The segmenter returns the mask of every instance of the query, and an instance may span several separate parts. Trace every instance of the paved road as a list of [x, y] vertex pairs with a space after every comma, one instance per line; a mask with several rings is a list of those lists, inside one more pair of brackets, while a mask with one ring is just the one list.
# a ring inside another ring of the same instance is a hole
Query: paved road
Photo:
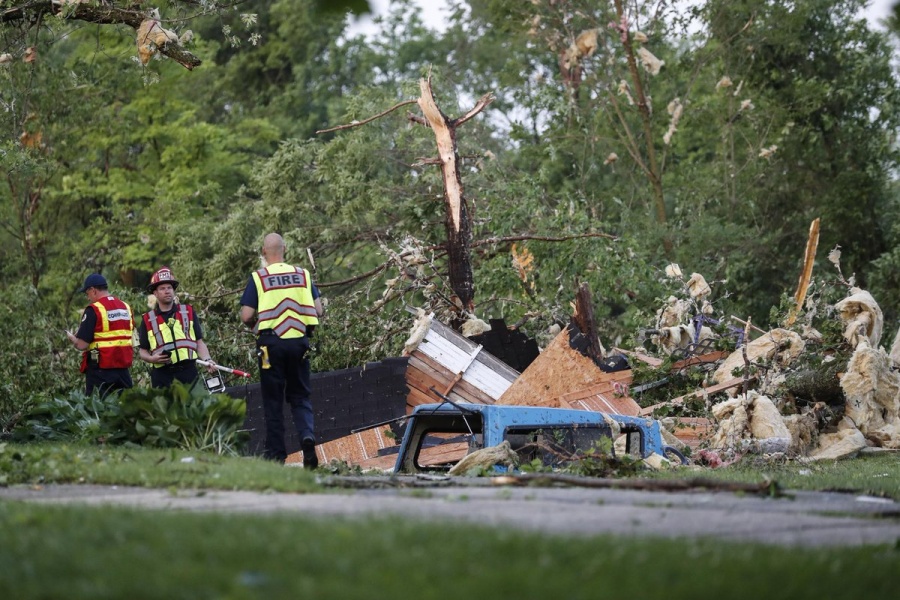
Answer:
[[683, 538], [711, 537], [726, 540], [755, 541], [780, 545], [821, 546], [852, 546], [870, 544], [896, 544], [900, 539], [900, 504], [891, 500], [835, 493], [793, 492], [786, 498], [755, 497], [724, 492], [654, 492], [610, 489], [493, 487], [482, 481], [464, 481], [462, 477], [451, 482], [428, 482], [427, 487], [360, 489], [348, 494], [293, 494], [238, 491], [178, 491], [114, 486], [78, 485], [16, 486], [0, 489], [0, 500], [19, 500], [53, 504], [112, 505], [142, 509], [249, 513], [294, 512], [306, 515], [355, 518], [396, 515], [427, 521], [440, 519], [569, 535], [622, 534]]

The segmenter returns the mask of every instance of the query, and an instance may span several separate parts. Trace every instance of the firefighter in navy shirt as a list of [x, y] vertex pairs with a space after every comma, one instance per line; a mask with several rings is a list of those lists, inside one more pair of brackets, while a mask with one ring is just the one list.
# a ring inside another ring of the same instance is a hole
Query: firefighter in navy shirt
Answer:
[[257, 336], [258, 361], [266, 427], [265, 458], [281, 462], [287, 457], [284, 436], [283, 407], [285, 401], [289, 404], [303, 452], [303, 463], [306, 468], [315, 469], [318, 465], [315, 449], [315, 437], [310, 383], [309, 340], [324, 311], [316, 288], [308, 271], [284, 262], [285, 244], [280, 234], [272, 233], [265, 237], [261, 254], [267, 266], [251, 274], [241, 300], [241, 320], [252, 327]]
[[86, 375], [85, 393], [90, 396], [96, 389], [102, 398], [111, 392], [132, 387], [133, 383], [129, 371], [133, 361], [133, 321], [131, 308], [124, 302], [109, 294], [107, 281], [101, 274], [95, 273], [88, 276], [79, 292], [86, 294], [91, 304], [83, 311], [81, 323], [76, 333], [66, 332], [68, 339], [75, 347], [83, 352], [80, 371]]

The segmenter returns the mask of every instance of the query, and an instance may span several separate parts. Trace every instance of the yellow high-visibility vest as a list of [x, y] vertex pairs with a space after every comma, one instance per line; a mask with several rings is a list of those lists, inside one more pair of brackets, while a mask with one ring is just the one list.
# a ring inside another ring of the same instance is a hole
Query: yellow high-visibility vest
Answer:
[[297, 338], [306, 335], [307, 326], [319, 324], [313, 296], [311, 278], [307, 270], [282, 263], [276, 263], [251, 274], [256, 286], [258, 298], [258, 321], [253, 329], [257, 334], [269, 329], [282, 338]]
[[[195, 338], [193, 310], [190, 305], [179, 304], [175, 316], [166, 321], [161, 315], [152, 310], [144, 315], [144, 322], [147, 329], [150, 348], [151, 353], [161, 346], [163, 350], [170, 353], [171, 363], [175, 363], [186, 360], [194, 360], [198, 345]], [[167, 365], [153, 363], [154, 367], [159, 368]]]

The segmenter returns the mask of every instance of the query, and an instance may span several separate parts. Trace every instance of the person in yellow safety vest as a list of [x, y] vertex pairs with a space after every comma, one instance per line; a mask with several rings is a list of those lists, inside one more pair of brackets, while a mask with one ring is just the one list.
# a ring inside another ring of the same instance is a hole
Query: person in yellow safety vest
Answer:
[[206, 368], [210, 373], [215, 372], [214, 362], [204, 341], [200, 319], [191, 305], [177, 303], [175, 292], [179, 284], [168, 267], [163, 266], [152, 275], [147, 291], [156, 297], [156, 307], [144, 315], [138, 329], [140, 358], [153, 366], [151, 373], [151, 387], [156, 388], [169, 387], [176, 380], [192, 386], [199, 378], [196, 362], [198, 358], [212, 363]]
[[86, 294], [91, 304], [85, 308], [77, 333], [66, 330], [67, 338], [79, 350], [83, 352], [80, 371], [85, 374], [86, 382], [85, 394], [90, 396], [96, 389], [102, 398], [111, 392], [133, 387], [129, 370], [133, 361], [133, 318], [131, 309], [126, 303], [109, 294], [107, 280], [98, 272], [87, 277], [79, 292]]
[[241, 300], [241, 319], [257, 334], [257, 351], [266, 429], [264, 457], [282, 463], [287, 456], [284, 432], [284, 403], [288, 402], [301, 444], [304, 467], [314, 469], [318, 466], [311, 396], [309, 352], [312, 333], [324, 312], [318, 290], [312, 280], [309, 271], [284, 263], [285, 246], [283, 239], [278, 233], [270, 233], [265, 237], [261, 255], [266, 266], [251, 274]]

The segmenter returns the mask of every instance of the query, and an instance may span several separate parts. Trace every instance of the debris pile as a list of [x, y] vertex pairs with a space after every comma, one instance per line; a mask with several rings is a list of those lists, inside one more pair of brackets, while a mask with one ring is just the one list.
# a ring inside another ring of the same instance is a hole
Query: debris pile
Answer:
[[[590, 294], [585, 285], [576, 291], [575, 311], [569, 324], [556, 330], [554, 339], [519, 372], [491, 354], [478, 344], [420, 311], [405, 345], [408, 415], [419, 405], [444, 402], [573, 409], [623, 416], [660, 424], [665, 454], [643, 458], [650, 468], [664, 468], [682, 451], [696, 464], [714, 467], [727, 465], [748, 454], [811, 460], [832, 460], [855, 456], [859, 451], [900, 450], [900, 331], [889, 352], [879, 345], [884, 331], [884, 316], [872, 294], [839, 276], [847, 295], [834, 302], [834, 287], [811, 279], [817, 232], [812, 227], [805, 264], [792, 307], [773, 329], [765, 331], [738, 317], [718, 315], [712, 299], [713, 288], [699, 272], [685, 277], [677, 264], [665, 268], [666, 277], [682, 291], [671, 294], [657, 312], [651, 329], [641, 332], [633, 349], [604, 348], [594, 323]], [[478, 448], [453, 439], [456, 461], [465, 456], [451, 473], [513, 462], [515, 451], [502, 447]], [[343, 460], [341, 447], [364, 447], [363, 456], [375, 458], [382, 469], [390, 460], [385, 454], [384, 422], [372, 425], [372, 435], [334, 441], [327, 454]], [[477, 337], [489, 332], [507, 338], [510, 330], [500, 321], [471, 321], [462, 333]], [[628, 451], [622, 435], [616, 442], [617, 454]], [[840, 272], [838, 250], [828, 255]]]

